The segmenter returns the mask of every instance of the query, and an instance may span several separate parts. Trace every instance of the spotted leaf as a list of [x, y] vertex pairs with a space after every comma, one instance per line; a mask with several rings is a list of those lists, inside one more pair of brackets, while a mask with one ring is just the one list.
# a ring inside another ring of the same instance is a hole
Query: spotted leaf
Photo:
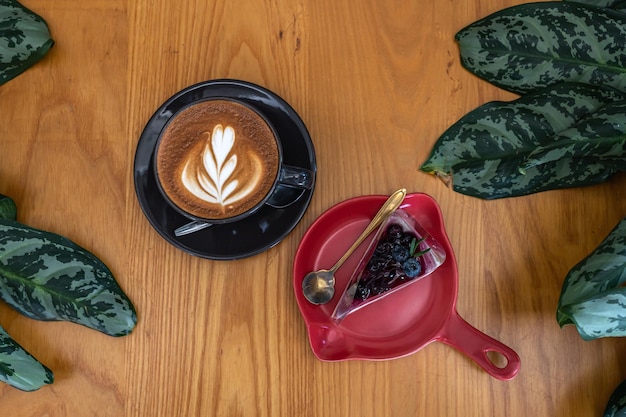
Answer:
[[604, 412], [603, 417], [622, 417], [626, 416], [626, 379], [615, 389], [608, 401]]
[[0, 326], [0, 381], [8, 384], [23, 391], [33, 391], [53, 382], [53, 372], [42, 364], [10, 337], [4, 329]]
[[120, 336], [130, 333], [136, 324], [136, 312], [131, 302], [121, 289], [109, 269], [95, 256], [62, 236], [28, 227], [12, 220], [0, 219], [0, 297], [25, 316], [40, 320], [63, 320], [77, 323], [113, 336]]
[[548, 144], [542, 144], [528, 154], [522, 166], [523, 170], [554, 162], [566, 158], [585, 158], [602, 161], [607, 160], [610, 164], [613, 159], [621, 161], [622, 168], [626, 170], [626, 100], [613, 103], [609, 103], [598, 111], [582, 119], [571, 127], [556, 134]]
[[510, 91], [521, 94], [560, 82], [579, 82], [612, 86], [626, 92], [626, 14], [605, 8], [581, 3], [560, 1], [527, 3], [501, 10], [464, 28], [456, 34], [463, 66], [471, 72], [495, 85]]
[[44, 57], [54, 43], [50, 36], [48, 27], [44, 19], [24, 7], [18, 2], [14, 0], [0, 0], [0, 84], [3, 84], [20, 74]]
[[[626, 169], [624, 150], [624, 137], [614, 133], [621, 128], [611, 124], [615, 122], [614, 116], [621, 121], [623, 131], [626, 120], [626, 113], [616, 114], [619, 102], [623, 108], [626, 94], [611, 88], [574, 83], [563, 83], [528, 94], [510, 102], [490, 102], [469, 113], [448, 129], [437, 141], [429, 157], [421, 166], [422, 171], [435, 174], [451, 184], [455, 191], [480, 198], [491, 199], [523, 195], [552, 189], [579, 186], [598, 183], [604, 181], [621, 169]], [[603, 133], [611, 134], [604, 138]], [[613, 129], [604, 126], [612, 125]]]
[[557, 321], [561, 327], [571, 324], [575, 325], [582, 338], [586, 340], [611, 336], [626, 336], [626, 218], [624, 218], [610, 233], [591, 254], [571, 269], [565, 279], [557, 308]]
[[17, 210], [14, 201], [10, 198], [1, 194], [0, 195], [0, 218], [16, 220]]
[[619, 6], [625, 1], [623, 0], [564, 0], [573, 2], [586, 4], [599, 7], [604, 7], [614, 9]]

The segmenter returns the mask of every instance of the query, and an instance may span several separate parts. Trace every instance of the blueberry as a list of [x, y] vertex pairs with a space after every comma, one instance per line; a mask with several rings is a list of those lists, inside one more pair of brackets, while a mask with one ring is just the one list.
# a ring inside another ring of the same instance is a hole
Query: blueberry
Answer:
[[405, 273], [409, 278], [413, 278], [417, 276], [421, 273], [422, 267], [422, 266], [418, 259], [414, 258], [408, 258], [402, 265], [402, 267]]
[[392, 267], [386, 274], [386, 284], [389, 286], [394, 286], [398, 284], [395, 284], [396, 280], [401, 280], [405, 276], [404, 272], [401, 267]]
[[354, 298], [358, 300], [365, 300], [369, 297], [370, 293], [370, 289], [366, 286], [360, 285], [360, 283], [357, 287]]
[[403, 231], [402, 227], [397, 224], [393, 224], [388, 227], [387, 232], [388, 237], [393, 240], [401, 238]]
[[375, 250], [375, 254], [380, 256], [389, 254], [392, 250], [392, 244], [388, 242], [382, 242], [377, 245], [377, 246]]
[[386, 262], [384, 258], [378, 257], [372, 257], [368, 263], [367, 268], [368, 272], [375, 272], [379, 271], [384, 268]]
[[412, 244], [411, 243], [415, 238], [415, 237], [412, 233], [406, 232], [404, 233], [403, 233], [399, 240], [401, 245], [408, 247]]
[[405, 261], [409, 258], [409, 248], [405, 246], [397, 244], [393, 246], [391, 253], [394, 260], [401, 263]]
[[381, 285], [376, 285], [372, 287], [371, 292], [371, 293], [375, 295], [379, 295], [391, 289], [387, 286], [383, 284], [379, 284]]

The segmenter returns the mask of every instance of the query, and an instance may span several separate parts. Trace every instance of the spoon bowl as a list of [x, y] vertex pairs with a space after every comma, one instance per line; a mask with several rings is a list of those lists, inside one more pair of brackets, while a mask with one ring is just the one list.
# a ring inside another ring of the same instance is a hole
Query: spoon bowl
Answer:
[[331, 300], [334, 295], [335, 289], [335, 284], [334, 271], [321, 269], [323, 270], [309, 272], [305, 277], [303, 281], [303, 291], [307, 300], [314, 304], [323, 304]]

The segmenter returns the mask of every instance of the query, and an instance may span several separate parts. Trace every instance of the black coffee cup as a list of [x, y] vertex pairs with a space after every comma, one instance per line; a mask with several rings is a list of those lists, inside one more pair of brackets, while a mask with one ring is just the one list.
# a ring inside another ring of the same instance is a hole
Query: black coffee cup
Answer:
[[159, 190], [168, 205], [191, 220], [207, 225], [235, 222], [250, 216], [266, 205], [278, 208], [284, 208], [294, 203], [305, 191], [313, 187], [314, 173], [310, 170], [284, 164], [281, 139], [273, 125], [263, 114], [247, 103], [231, 98], [215, 98], [194, 102], [173, 115], [158, 138], [153, 157], [154, 172]]

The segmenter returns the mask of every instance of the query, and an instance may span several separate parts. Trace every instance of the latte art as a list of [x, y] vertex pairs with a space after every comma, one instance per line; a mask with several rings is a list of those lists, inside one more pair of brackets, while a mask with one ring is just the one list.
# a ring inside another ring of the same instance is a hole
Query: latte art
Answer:
[[206, 132], [202, 135], [206, 137], [206, 143], [203, 153], [199, 155], [191, 155], [192, 159], [186, 162], [180, 179], [188, 191], [198, 198], [209, 203], [217, 204], [223, 207], [236, 202], [249, 196], [259, 184], [262, 173], [262, 164], [260, 158], [252, 152], [249, 153], [248, 182], [241, 181], [233, 175], [237, 166], [237, 154], [231, 153], [236, 138], [236, 134], [233, 128], [229, 126], [224, 127], [218, 124], [213, 130], [212, 135]]
[[279, 171], [280, 153], [278, 142], [273, 130], [263, 116], [244, 104], [226, 99], [210, 99], [186, 107], [170, 120], [161, 135], [155, 155], [155, 166], [157, 178], [162, 192], [174, 206], [185, 214], [210, 221], [226, 221], [259, 207], [273, 189]]

